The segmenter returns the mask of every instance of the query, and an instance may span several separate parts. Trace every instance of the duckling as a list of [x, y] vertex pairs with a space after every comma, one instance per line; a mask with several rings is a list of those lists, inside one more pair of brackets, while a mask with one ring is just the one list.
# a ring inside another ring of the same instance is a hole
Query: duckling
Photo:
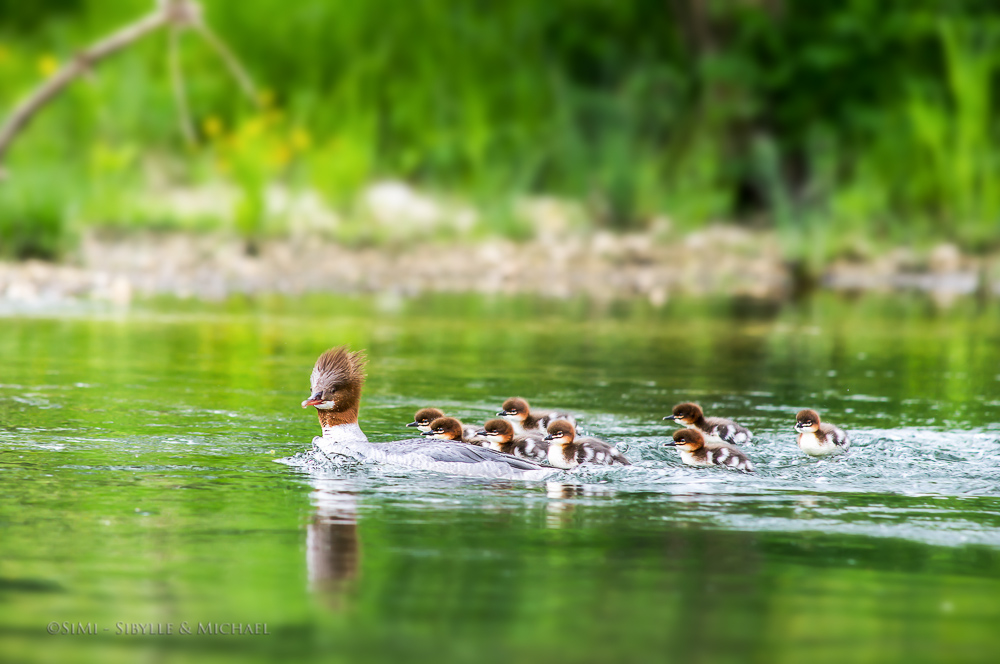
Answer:
[[674, 432], [672, 442], [664, 443], [664, 446], [676, 446], [680, 450], [682, 461], [686, 464], [696, 466], [708, 466], [719, 465], [749, 472], [754, 470], [752, 463], [739, 447], [723, 442], [707, 441], [701, 431], [694, 429], [682, 429]]
[[504, 419], [497, 418], [488, 420], [484, 425], [483, 429], [477, 432], [477, 436], [488, 441], [484, 446], [494, 450], [522, 458], [544, 461], [547, 457], [549, 449], [549, 443], [545, 441], [541, 434], [533, 431], [522, 434], [515, 434], [512, 423]]
[[694, 403], [687, 402], [675, 405], [672, 410], [673, 415], [662, 418], [666, 420], [673, 420], [686, 427], [698, 429], [706, 436], [716, 437], [724, 442], [734, 445], [744, 444], [751, 440], [752, 434], [748, 429], [731, 420], [716, 417], [706, 418], [700, 406]]
[[609, 465], [617, 464], [626, 465], [632, 465], [615, 447], [601, 440], [591, 437], [577, 437], [575, 427], [572, 423], [566, 420], [555, 420], [548, 425], [545, 440], [551, 441], [548, 451], [548, 461], [554, 466], [565, 469], [572, 469], [586, 462]]
[[[439, 408], [422, 408], [415, 413], [414, 421], [406, 424], [407, 427], [417, 427], [422, 433], [430, 430], [432, 421], [446, 416]], [[484, 441], [476, 438], [476, 433], [480, 427], [473, 425], [466, 425], [462, 424], [462, 442], [465, 442], [478, 445], [482, 445]]]
[[536, 430], [544, 435], [547, 427], [551, 422], [559, 419], [569, 421], [575, 425], [575, 420], [570, 414], [553, 411], [532, 411], [527, 401], [519, 397], [513, 397], [508, 399], [503, 403], [502, 408], [496, 415], [505, 417], [513, 424], [515, 433], [519, 434]]
[[432, 421], [429, 426], [427, 431], [422, 431], [421, 435], [428, 437], [465, 443], [478, 446], [486, 446], [486, 438], [476, 437], [477, 427], [464, 426], [458, 419], [450, 417], [439, 417]]
[[430, 423], [439, 418], [445, 417], [444, 412], [437, 408], [422, 408], [416, 411], [413, 422], [407, 423], [405, 427], [416, 427], [422, 432], [430, 431]]
[[814, 456], [824, 456], [847, 452], [850, 446], [850, 442], [846, 432], [832, 424], [821, 422], [819, 414], [815, 410], [809, 409], [803, 409], [797, 413], [795, 428], [798, 433], [796, 441], [799, 447], [807, 454]]

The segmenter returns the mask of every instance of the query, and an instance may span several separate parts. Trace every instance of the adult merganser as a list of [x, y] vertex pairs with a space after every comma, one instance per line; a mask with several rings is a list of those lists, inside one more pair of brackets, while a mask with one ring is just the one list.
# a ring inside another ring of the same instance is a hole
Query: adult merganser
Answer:
[[616, 448], [605, 442], [593, 437], [577, 437], [574, 424], [566, 420], [555, 420], [548, 425], [545, 440], [551, 441], [548, 452], [548, 460], [554, 466], [565, 469], [572, 469], [586, 462], [609, 465], [617, 464], [626, 465], [632, 465]]
[[749, 472], [753, 471], [753, 464], [745, 454], [737, 447], [726, 442], [707, 441], [701, 431], [694, 429], [682, 429], [674, 432], [672, 442], [664, 443], [664, 446], [676, 446], [680, 450], [682, 461], [686, 464], [696, 466], [708, 466], [719, 465]]
[[[436, 408], [422, 408], [415, 413], [414, 421], [404, 425], [407, 427], [416, 427], [423, 433], [431, 430], [432, 422], [440, 418], [446, 417], [442, 410]], [[463, 433], [461, 437], [462, 442], [483, 446], [484, 440], [475, 436], [480, 427], [473, 425], [467, 425], [459, 423]]]
[[477, 432], [477, 436], [486, 440], [488, 447], [494, 450], [519, 457], [542, 461], [547, 459], [549, 444], [540, 433], [534, 431], [523, 434], [515, 434], [513, 426], [510, 422], [504, 419], [497, 418], [488, 420], [484, 425], [483, 429]]
[[553, 411], [532, 411], [527, 401], [519, 397], [513, 397], [506, 400], [503, 404], [501, 409], [496, 416], [502, 416], [512, 423], [516, 434], [521, 434], [527, 431], [536, 430], [544, 434], [549, 424], [556, 420], [566, 420], [575, 425], [575, 420], [571, 414]]
[[316, 408], [323, 435], [313, 438], [314, 448], [328, 458], [343, 457], [359, 461], [392, 464], [428, 470], [481, 477], [520, 479], [543, 479], [552, 473], [551, 469], [487, 449], [453, 441], [414, 439], [375, 444], [370, 443], [358, 424], [359, 403], [365, 378], [364, 368], [366, 361], [363, 351], [352, 352], [342, 346], [325, 351], [317, 360], [311, 374], [311, 396], [301, 403], [304, 408], [312, 405]]
[[439, 417], [429, 424], [429, 431], [423, 431], [421, 435], [443, 440], [450, 440], [478, 446], [488, 446], [485, 438], [477, 436], [478, 428], [463, 425], [458, 419], [450, 417]]
[[796, 441], [799, 447], [806, 453], [813, 456], [824, 456], [846, 452], [850, 446], [850, 442], [846, 432], [832, 424], [821, 422], [819, 414], [815, 410], [809, 409], [803, 409], [797, 413], [795, 428], [798, 433]]
[[700, 406], [694, 403], [682, 403], [674, 406], [672, 410], [673, 415], [662, 418], [666, 420], [673, 420], [688, 428], [694, 428], [700, 431], [706, 436], [716, 437], [727, 443], [737, 445], [749, 442], [753, 434], [746, 428], [731, 420], [716, 417], [706, 418]]

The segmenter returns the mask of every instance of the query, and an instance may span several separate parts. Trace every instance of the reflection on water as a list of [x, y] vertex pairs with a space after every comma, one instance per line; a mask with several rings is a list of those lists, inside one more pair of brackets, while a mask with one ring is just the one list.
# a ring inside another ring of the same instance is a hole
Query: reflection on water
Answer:
[[357, 495], [348, 480], [319, 479], [314, 482], [315, 490], [309, 495], [316, 511], [307, 527], [306, 538], [306, 559], [310, 588], [314, 591], [329, 595], [334, 606], [337, 600], [349, 592], [359, 575], [361, 558], [360, 541], [358, 535], [358, 521]]
[[[672, 302], [662, 309], [607, 303], [435, 298], [403, 302], [390, 312], [361, 299], [232, 303], [206, 310], [193, 303], [112, 319], [3, 319], [0, 352], [0, 661], [189, 661], [192, 656], [244, 661], [637, 662], [667, 657], [684, 661], [989, 661], [1000, 645], [1000, 484], [1000, 328], [995, 303], [956, 303], [946, 317], [925, 300], [813, 300], [782, 308], [726, 302]], [[317, 351], [339, 342], [368, 349], [371, 360], [361, 424], [375, 442], [399, 438], [417, 406], [435, 404], [471, 423], [492, 415], [504, 398], [521, 393], [542, 406], [573, 408], [590, 433], [627, 445], [632, 467], [581, 468], [544, 483], [488, 481], [382, 467], [292, 467], [272, 463], [309, 447], [316, 417], [298, 407]], [[687, 467], [660, 445], [671, 431], [659, 418], [686, 399], [745, 424], [757, 435], [745, 448], [759, 469], [753, 474]], [[203, 620], [269, 623], [269, 640], [51, 638], [44, 626], [53, 619], [95, 622]], [[793, 413], [807, 405], [850, 431], [854, 445], [847, 457], [821, 460], [804, 457], [794, 444]]]
[[587, 497], [608, 497], [614, 495], [615, 491], [610, 487], [603, 485], [585, 484], [577, 482], [570, 482], [548, 481], [545, 486], [547, 500], [546, 505], [547, 518], [546, 523], [548, 528], [558, 528], [569, 527], [573, 526], [573, 515], [579, 503], [576, 499]]

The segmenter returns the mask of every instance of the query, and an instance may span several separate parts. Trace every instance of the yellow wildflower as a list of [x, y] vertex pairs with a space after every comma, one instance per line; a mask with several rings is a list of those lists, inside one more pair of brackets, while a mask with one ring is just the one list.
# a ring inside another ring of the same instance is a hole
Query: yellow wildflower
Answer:
[[286, 144], [278, 144], [273, 149], [271, 155], [271, 160], [273, 164], [279, 167], [285, 166], [291, 160], [291, 151]]
[[206, 118], [203, 122], [203, 130], [206, 135], [211, 138], [216, 138], [221, 134], [223, 129], [221, 120], [217, 117], [213, 115]]
[[45, 77], [49, 77], [57, 71], [59, 67], [59, 62], [55, 57], [47, 53], [38, 60], [38, 71]]
[[302, 151], [308, 149], [311, 144], [311, 136], [306, 130], [297, 127], [291, 132], [290, 141], [292, 148], [298, 151]]
[[265, 123], [263, 118], [255, 117], [244, 123], [241, 129], [241, 133], [248, 138], [252, 138], [260, 134], [264, 127]]

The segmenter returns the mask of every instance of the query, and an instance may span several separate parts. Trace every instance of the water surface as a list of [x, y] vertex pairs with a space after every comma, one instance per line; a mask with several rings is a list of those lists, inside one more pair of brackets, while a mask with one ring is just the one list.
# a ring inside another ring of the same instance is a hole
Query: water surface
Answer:
[[[147, 303], [127, 311], [7, 312], [0, 327], [0, 661], [134, 661], [152, 654], [164, 661], [212, 660], [379, 661], [992, 661], [1000, 644], [1000, 481], [1000, 332], [997, 303], [970, 299], [941, 307], [924, 298], [820, 298], [784, 305], [729, 300], [669, 302], [662, 310], [633, 303], [440, 297], [406, 300], [385, 297], [234, 300], [217, 306], [175, 301]], [[317, 474], [273, 462], [307, 448], [317, 429], [314, 411], [301, 409], [312, 362], [321, 351], [340, 342], [367, 349], [371, 359], [361, 424], [374, 441], [412, 434], [402, 426], [419, 406], [436, 405], [466, 420], [482, 422], [510, 395], [523, 395], [539, 406], [574, 409], [589, 432], [619, 443], [636, 464], [628, 468], [586, 468], [537, 483], [488, 481], [388, 468], [344, 469]], [[708, 413], [734, 417], [756, 433], [747, 450], [759, 470], [754, 474], [685, 467], [663, 442], [672, 430], [660, 418], [681, 400], [698, 400]], [[818, 460], [803, 456], [794, 445], [794, 412], [810, 406], [851, 432], [854, 450], [845, 458]], [[121, 626], [183, 624], [266, 624], [268, 635], [120, 634]], [[51, 621], [93, 625], [93, 634], [47, 634]]]

